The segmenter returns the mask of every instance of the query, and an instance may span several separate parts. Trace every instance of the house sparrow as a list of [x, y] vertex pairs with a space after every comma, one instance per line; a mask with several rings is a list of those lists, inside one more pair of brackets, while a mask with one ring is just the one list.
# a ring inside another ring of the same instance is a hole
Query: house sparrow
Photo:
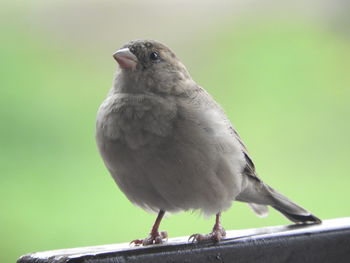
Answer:
[[222, 109], [207, 92], [192, 79], [186, 68], [169, 48], [158, 42], [151, 40], [136, 40], [126, 44], [113, 55], [120, 68], [115, 77], [112, 89], [98, 110], [96, 129], [96, 139], [99, 150], [106, 166], [117, 184], [131, 202], [148, 211], [158, 212], [158, 217], [148, 237], [132, 241], [135, 245], [145, 245], [161, 243], [167, 238], [167, 233], [157, 231], [165, 212], [175, 213], [180, 211], [199, 210], [205, 215], [216, 215], [216, 222], [211, 232], [205, 235], [197, 234], [190, 236], [190, 240], [195, 241], [211, 240], [218, 241], [225, 237], [225, 231], [220, 222], [220, 213], [230, 208], [233, 201], [247, 202], [260, 217], [268, 214], [267, 206], [272, 206], [294, 223], [321, 223], [319, 219], [267, 185], [257, 176], [254, 165], [243, 142]]

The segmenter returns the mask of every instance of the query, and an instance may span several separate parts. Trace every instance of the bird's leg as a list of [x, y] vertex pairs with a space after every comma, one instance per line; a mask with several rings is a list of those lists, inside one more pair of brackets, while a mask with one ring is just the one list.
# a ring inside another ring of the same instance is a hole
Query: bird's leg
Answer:
[[200, 242], [210, 240], [215, 242], [219, 242], [222, 238], [226, 236], [226, 232], [224, 228], [221, 225], [220, 220], [221, 214], [220, 212], [216, 214], [216, 220], [213, 228], [211, 233], [205, 235], [201, 234], [194, 234], [189, 237], [189, 241], [196, 242]]
[[166, 231], [158, 231], [161, 221], [165, 213], [165, 211], [164, 210], [160, 210], [157, 217], [155, 222], [148, 237], [147, 237], [144, 239], [137, 239], [130, 242], [130, 245], [133, 244], [136, 246], [142, 245], [144, 246], [154, 244], [160, 244], [164, 242], [165, 241], [163, 240], [168, 238], [168, 235]]

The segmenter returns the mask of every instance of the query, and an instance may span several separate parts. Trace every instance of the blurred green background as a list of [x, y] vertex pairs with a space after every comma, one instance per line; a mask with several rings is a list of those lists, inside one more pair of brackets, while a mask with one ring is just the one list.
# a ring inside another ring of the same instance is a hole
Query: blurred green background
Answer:
[[[256, 164], [259, 175], [268, 183], [323, 219], [350, 216], [349, 176], [350, 132], [350, 41], [349, 4], [343, 1], [296, 1], [289, 3], [282, 1], [155, 1], [45, 1], [41, 0], [19, 1], [2, 1], [0, 11], [0, 106], [0, 168], [0, 262], [13, 262], [24, 253], [53, 249], [124, 242], [147, 235], [155, 217], [132, 205], [117, 188], [103, 164], [95, 146], [94, 131], [96, 111], [110, 87], [117, 65], [110, 55], [126, 42], [136, 38], [153, 38], [165, 43], [173, 49], [188, 68], [195, 80], [209, 91], [223, 107], [248, 147]], [[222, 216], [225, 229], [251, 228], [290, 223], [282, 216], [271, 209], [269, 217], [261, 219], [255, 216], [245, 204], [234, 203], [233, 207]], [[198, 232], [207, 233], [211, 228], [214, 220], [202, 219], [198, 213], [187, 212], [171, 216], [163, 221], [161, 229], [167, 230], [171, 237], [188, 235]]]

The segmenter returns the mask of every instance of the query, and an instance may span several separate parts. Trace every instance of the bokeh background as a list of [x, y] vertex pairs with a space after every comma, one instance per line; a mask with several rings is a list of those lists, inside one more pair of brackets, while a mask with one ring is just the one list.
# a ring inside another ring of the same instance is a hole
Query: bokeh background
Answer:
[[[156, 39], [170, 46], [187, 66], [194, 79], [209, 91], [223, 107], [249, 148], [259, 174], [265, 181], [323, 219], [350, 216], [349, 176], [350, 132], [350, 1], [333, 0], [325, 1], [262, 1], [258, 0], [214, 1], [155, 1], [69, 0], [51, 1], [38, 0], [18, 1], [3, 0], [0, 9], [0, 167], [0, 262], [13, 262], [24, 253], [53, 249], [124, 242], [147, 235], [155, 217], [132, 205], [117, 188], [103, 164], [95, 146], [94, 133], [96, 111], [111, 86], [112, 78], [117, 66], [111, 55], [118, 48], [131, 39], [144, 38]], [[256, 217], [245, 204], [237, 203], [222, 216], [225, 229], [251, 228], [290, 223], [274, 210], [264, 219]], [[163, 221], [161, 229], [167, 230], [171, 237], [189, 235], [196, 232], [209, 232], [214, 221], [201, 218], [198, 213], [187, 212], [172, 216]]]

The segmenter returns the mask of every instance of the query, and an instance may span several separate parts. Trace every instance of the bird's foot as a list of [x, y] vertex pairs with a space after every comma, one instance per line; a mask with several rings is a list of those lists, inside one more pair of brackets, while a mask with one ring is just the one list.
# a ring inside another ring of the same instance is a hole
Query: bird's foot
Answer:
[[162, 231], [158, 232], [158, 231], [156, 232], [151, 232], [148, 237], [147, 237], [144, 239], [137, 239], [130, 242], [130, 245], [138, 246], [142, 245], [145, 246], [155, 244], [161, 244], [167, 241], [168, 237], [168, 235], [166, 231]]
[[223, 238], [226, 236], [226, 232], [224, 228], [221, 226], [216, 226], [218, 227], [214, 227], [212, 232], [208, 234], [194, 234], [189, 237], [188, 241], [193, 243], [198, 242], [212, 241], [216, 243], [217, 242], [218, 242]]

